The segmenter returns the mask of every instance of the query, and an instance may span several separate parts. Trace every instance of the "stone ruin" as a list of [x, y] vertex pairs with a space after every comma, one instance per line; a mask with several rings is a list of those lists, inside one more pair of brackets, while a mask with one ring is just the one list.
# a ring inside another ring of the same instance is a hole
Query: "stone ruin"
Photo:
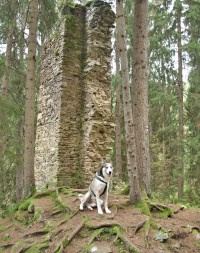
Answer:
[[39, 91], [35, 154], [35, 170], [36, 188], [39, 189], [46, 187], [66, 186], [71, 187], [85, 187], [84, 183], [88, 183], [94, 175], [95, 171], [99, 170], [99, 163], [108, 156], [112, 149], [114, 137], [114, 122], [112, 113], [110, 100], [111, 94], [110, 88], [111, 84], [111, 41], [112, 29], [114, 21], [114, 15], [109, 4], [102, 1], [96, 0], [84, 6], [77, 5], [73, 8], [68, 6], [63, 10], [64, 13], [59, 30], [53, 34], [43, 49], [43, 55], [41, 77], [41, 83]]

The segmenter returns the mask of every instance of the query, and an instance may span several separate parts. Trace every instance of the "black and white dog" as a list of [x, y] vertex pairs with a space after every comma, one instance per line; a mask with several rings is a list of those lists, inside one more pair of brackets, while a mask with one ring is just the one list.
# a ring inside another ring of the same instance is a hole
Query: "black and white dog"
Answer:
[[109, 185], [110, 179], [113, 173], [112, 163], [102, 163], [101, 166], [100, 171], [96, 173], [96, 174], [91, 183], [89, 187], [89, 191], [84, 195], [83, 194], [79, 194], [78, 196], [81, 202], [80, 206], [80, 210], [83, 210], [84, 206], [87, 206], [88, 209], [92, 210], [94, 209], [92, 208], [97, 206], [98, 214], [102, 215], [103, 213], [101, 206], [103, 202], [100, 198], [100, 196], [104, 195], [104, 202], [105, 212], [107, 213], [111, 213], [111, 212], [108, 208], [108, 195]]

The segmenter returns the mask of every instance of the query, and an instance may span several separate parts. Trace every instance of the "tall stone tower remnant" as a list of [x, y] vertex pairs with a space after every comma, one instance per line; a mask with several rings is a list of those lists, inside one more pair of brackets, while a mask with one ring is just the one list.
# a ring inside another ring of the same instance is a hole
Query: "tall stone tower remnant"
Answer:
[[111, 110], [110, 100], [111, 72], [111, 37], [114, 20], [114, 15], [109, 4], [99, 0], [87, 4], [86, 6], [77, 5], [73, 8], [67, 6], [64, 10], [64, 18], [59, 31], [52, 35], [52, 37], [46, 44], [43, 51], [43, 56], [41, 76], [41, 83], [39, 91], [35, 154], [35, 176], [37, 189], [43, 188], [48, 185], [52, 187], [59, 186], [79, 187], [82, 186], [93, 177], [94, 172], [99, 169], [99, 163], [108, 156], [112, 148], [114, 133], [114, 126]]

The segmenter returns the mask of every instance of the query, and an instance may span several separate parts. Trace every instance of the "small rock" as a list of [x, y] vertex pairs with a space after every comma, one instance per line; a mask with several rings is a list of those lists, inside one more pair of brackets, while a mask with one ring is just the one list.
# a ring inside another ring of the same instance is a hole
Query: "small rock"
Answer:
[[200, 234], [199, 232], [196, 236], [196, 240], [200, 242]]
[[155, 240], [163, 243], [167, 242], [167, 241], [169, 238], [168, 233], [160, 231], [158, 231], [160, 232], [156, 234], [154, 238]]
[[90, 251], [90, 253], [112, 253], [112, 249], [110, 247], [100, 246], [101, 245], [97, 246], [96, 245], [92, 247]]

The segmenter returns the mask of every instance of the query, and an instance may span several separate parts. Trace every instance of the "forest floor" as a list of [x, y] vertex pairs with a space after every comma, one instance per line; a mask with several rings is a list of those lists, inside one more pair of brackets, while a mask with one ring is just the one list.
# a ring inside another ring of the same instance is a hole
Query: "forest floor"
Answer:
[[182, 253], [195, 253], [200, 252], [200, 210], [186, 208], [183, 206], [174, 205], [166, 206], [164, 204], [147, 202], [151, 212], [150, 216], [144, 214], [144, 208], [134, 207], [130, 205], [127, 196], [114, 193], [110, 193], [109, 198], [110, 209], [113, 213], [99, 216], [96, 209], [92, 211], [85, 209], [79, 212], [79, 202], [76, 190], [62, 190], [58, 193], [51, 191], [39, 194], [23, 202], [16, 208], [3, 218], [0, 218], [0, 252], [7, 252], [20, 253], [24, 252], [31, 253], [43, 252], [54, 253], [76, 253], [80, 252], [85, 253], [94, 252], [103, 253], [107, 253], [111, 252], [116, 253], [132, 252], [155, 253], [181, 252]]

